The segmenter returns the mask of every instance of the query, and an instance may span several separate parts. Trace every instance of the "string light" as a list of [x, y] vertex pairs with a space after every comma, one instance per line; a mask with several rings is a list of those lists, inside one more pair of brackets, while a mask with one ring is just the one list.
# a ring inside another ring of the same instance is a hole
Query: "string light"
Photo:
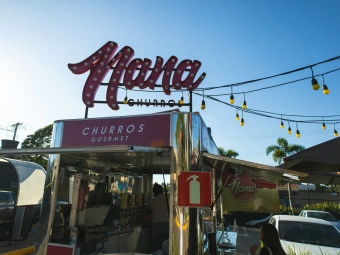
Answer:
[[324, 76], [322, 73], [323, 84], [322, 88], [323, 86], [323, 94], [327, 95], [328, 93], [329, 95], [330, 91], [326, 85], [325, 86], [324, 80]]
[[[326, 126], [324, 122], [324, 120], [322, 124], [322, 129], [325, 130], [326, 130]], [[323, 118], [322, 119], [323, 121]]]
[[203, 93], [203, 97], [201, 107], [202, 110], [205, 110], [206, 108], [205, 102], [204, 99], [204, 90]]
[[236, 110], [236, 120], [239, 121], [240, 119], [237, 109]]
[[297, 126], [296, 133], [296, 137], [299, 138], [300, 138], [301, 135], [299, 130], [298, 129], [298, 124], [296, 121], [296, 128]]
[[231, 89], [230, 102], [229, 100], [230, 104], [234, 104], [234, 99], [232, 87], [231, 85]]
[[126, 88], [126, 95], [124, 99], [124, 104], [127, 104], [128, 103], [127, 90]]
[[338, 133], [336, 129], [335, 128], [335, 122], [334, 124], [334, 136], [337, 137], [338, 137]]
[[244, 121], [243, 114], [243, 110], [242, 112], [242, 116], [240, 124], [242, 126], [244, 126]]
[[281, 114], [281, 119], [280, 128], [284, 129], [282, 128], [284, 128], [284, 124], [282, 120], [282, 116]]
[[245, 98], [245, 92], [244, 94], [244, 101], [242, 107], [242, 109], [247, 109], [247, 106]]
[[182, 94], [182, 95], [179, 102], [181, 103], [179, 104], [183, 104], [184, 103], [183, 90], [181, 90]]
[[291, 130], [290, 123], [288, 120], [288, 124], [289, 126], [287, 132], [289, 134], [291, 134]]
[[312, 82], [311, 80], [313, 90], [317, 90], [321, 87], [320, 86], [315, 78], [314, 79], [313, 69], [314, 68], [310, 67], [312, 72]]

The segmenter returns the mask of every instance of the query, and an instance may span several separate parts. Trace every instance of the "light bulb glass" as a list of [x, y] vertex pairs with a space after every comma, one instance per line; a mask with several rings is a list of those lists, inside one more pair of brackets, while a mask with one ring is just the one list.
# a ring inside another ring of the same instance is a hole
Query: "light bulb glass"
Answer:
[[184, 100], [183, 95], [180, 100], [180, 104], [183, 104], [184, 102]]
[[338, 133], [337, 130], [334, 130], [334, 136], [337, 137], [338, 137]]
[[128, 98], [126, 96], [124, 99], [124, 104], [127, 104], [128, 102]]
[[203, 99], [201, 106], [202, 111], [203, 110], [206, 109], [205, 101]]
[[234, 96], [232, 95], [230, 95], [230, 104], [234, 104]]
[[300, 138], [301, 135], [298, 129], [296, 132], [296, 137], [299, 138]]
[[320, 86], [315, 78], [313, 76], [312, 81], [312, 86], [313, 90], [317, 90], [321, 87]]
[[280, 128], [284, 128], [284, 124], [281, 120]]
[[247, 107], [246, 101], [244, 101], [242, 107], [242, 109], [246, 109]]
[[324, 83], [323, 88], [323, 94], [325, 94], [326, 95], [330, 93], [330, 91], [326, 85]]
[[287, 133], [290, 134], [291, 134], [291, 128], [289, 126]]
[[323, 122], [322, 127], [323, 128], [321, 129], [326, 130], [326, 126]]
[[236, 114], [236, 120], [239, 121], [240, 119], [239, 114]]
[[240, 124], [242, 126], [244, 126], [244, 119], [242, 117]]

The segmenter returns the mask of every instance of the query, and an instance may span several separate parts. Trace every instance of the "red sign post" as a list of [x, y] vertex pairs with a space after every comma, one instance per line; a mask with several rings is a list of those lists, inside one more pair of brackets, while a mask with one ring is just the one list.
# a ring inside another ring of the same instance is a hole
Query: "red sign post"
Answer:
[[211, 192], [211, 176], [209, 172], [182, 172], [178, 177], [178, 206], [202, 208], [203, 207], [210, 207], [212, 203]]

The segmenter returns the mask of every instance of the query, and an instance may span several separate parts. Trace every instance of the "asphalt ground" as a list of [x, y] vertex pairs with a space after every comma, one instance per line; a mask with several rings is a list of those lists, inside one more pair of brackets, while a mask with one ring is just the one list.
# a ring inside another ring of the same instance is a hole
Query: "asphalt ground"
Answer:
[[0, 236], [0, 254], [5, 254], [9, 253], [11, 254], [15, 251], [21, 250], [35, 245], [35, 241], [38, 228], [38, 226], [36, 225], [32, 227], [32, 231], [28, 234], [28, 236], [27, 240], [21, 241], [13, 241], [11, 242], [11, 246], [9, 246], [8, 235], [8, 233], [5, 234]]
[[[247, 255], [251, 253], [249, 248], [251, 244], [259, 244], [259, 228], [246, 227], [240, 226], [238, 229], [238, 233], [236, 249], [235, 255]], [[37, 231], [37, 226], [35, 226], [29, 234], [28, 239], [20, 242], [12, 241], [12, 245], [8, 247], [8, 237], [4, 236], [0, 237], [0, 254], [12, 253], [12, 252], [26, 248], [34, 245], [36, 235]], [[33, 255], [33, 252], [26, 255]]]

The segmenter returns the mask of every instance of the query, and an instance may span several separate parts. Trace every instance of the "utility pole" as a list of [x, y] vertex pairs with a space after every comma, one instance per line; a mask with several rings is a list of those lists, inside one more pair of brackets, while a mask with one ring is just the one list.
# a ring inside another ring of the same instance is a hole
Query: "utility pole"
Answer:
[[23, 124], [23, 123], [18, 122], [18, 123], [12, 125], [13, 128], [14, 126], [14, 131], [13, 140], [14, 142], [16, 137], [17, 131], [19, 126]]

